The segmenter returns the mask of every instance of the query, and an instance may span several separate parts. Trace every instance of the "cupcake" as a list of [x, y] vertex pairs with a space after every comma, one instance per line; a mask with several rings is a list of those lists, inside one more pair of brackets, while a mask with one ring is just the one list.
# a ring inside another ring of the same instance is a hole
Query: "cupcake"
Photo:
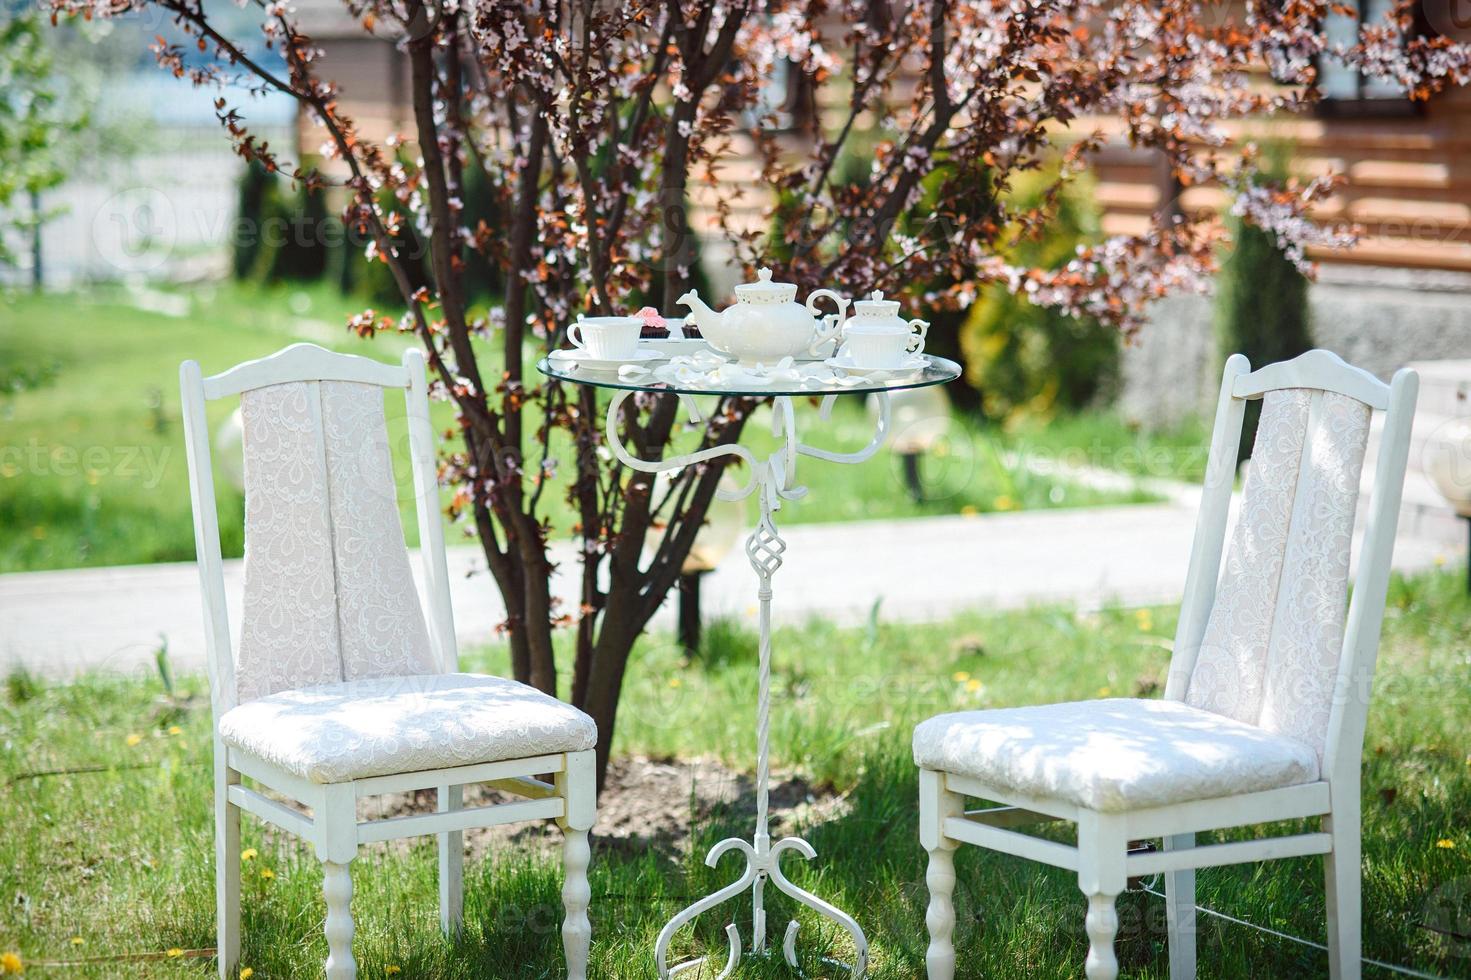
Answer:
[[633, 315], [642, 321], [642, 326], [640, 335], [641, 339], [665, 339], [668, 335], [668, 329], [666, 320], [651, 306], [645, 306]]

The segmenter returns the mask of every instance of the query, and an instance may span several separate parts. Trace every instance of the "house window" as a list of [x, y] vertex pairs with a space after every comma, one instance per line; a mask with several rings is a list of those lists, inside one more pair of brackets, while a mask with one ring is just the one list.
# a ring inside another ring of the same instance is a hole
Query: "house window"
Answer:
[[[1322, 56], [1318, 64], [1318, 86], [1324, 98], [1316, 107], [1320, 115], [1331, 117], [1363, 117], [1410, 116], [1420, 112], [1420, 105], [1410, 100], [1404, 89], [1395, 81], [1368, 75], [1329, 56]], [[1350, 13], [1331, 9], [1324, 15], [1323, 28], [1330, 46], [1347, 47], [1357, 43], [1361, 26], [1381, 22], [1396, 5], [1395, 0], [1343, 0], [1341, 6], [1352, 9]], [[1418, 22], [1412, 30], [1419, 35], [1427, 32]]]

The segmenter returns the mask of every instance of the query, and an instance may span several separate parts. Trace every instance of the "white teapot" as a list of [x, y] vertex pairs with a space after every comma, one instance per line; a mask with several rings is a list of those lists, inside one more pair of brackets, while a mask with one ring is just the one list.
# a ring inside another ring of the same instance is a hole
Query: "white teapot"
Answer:
[[[736, 357], [743, 365], [774, 364], [786, 357], [817, 357], [819, 347], [834, 341], [841, 332], [850, 300], [829, 289], [819, 289], [809, 295], [805, 305], [796, 301], [797, 286], [793, 283], [773, 282], [771, 269], [761, 268], [756, 282], [734, 286], [737, 303], [717, 313], [706, 305], [693, 289], [676, 300], [691, 311], [686, 321], [695, 325], [714, 350]], [[824, 297], [832, 299], [839, 311], [824, 317], [817, 313], [816, 302]]]

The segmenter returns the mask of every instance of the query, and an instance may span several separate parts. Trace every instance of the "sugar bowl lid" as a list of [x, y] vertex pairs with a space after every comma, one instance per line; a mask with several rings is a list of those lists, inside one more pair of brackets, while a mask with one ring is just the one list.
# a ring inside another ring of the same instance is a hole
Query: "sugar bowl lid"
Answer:
[[855, 316], [846, 322], [843, 329], [845, 335], [886, 335], [911, 332], [911, 327], [898, 314], [900, 303], [892, 300], [884, 300], [882, 292], [874, 291], [867, 300], [861, 300], [854, 303]]
[[860, 315], [880, 317], [897, 316], [901, 305], [898, 301], [884, 299], [884, 293], [880, 291], [873, 291], [867, 300], [859, 300], [854, 303], [855, 314]]
[[758, 272], [758, 281], [736, 285], [733, 290], [741, 302], [775, 303], [795, 301], [797, 284], [772, 281], [772, 269], [762, 267]]

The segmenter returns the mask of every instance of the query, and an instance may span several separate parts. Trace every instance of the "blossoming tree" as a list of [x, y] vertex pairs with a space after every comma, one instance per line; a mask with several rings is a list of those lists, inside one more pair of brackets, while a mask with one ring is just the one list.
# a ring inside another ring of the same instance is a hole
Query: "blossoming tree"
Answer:
[[[1207, 216], [1163, 210], [1149, 232], [1085, 245], [1062, 269], [1021, 268], [1002, 259], [1010, 242], [1045, 227], [1057, 195], [1024, 209], [1007, 198], [1008, 182], [1021, 171], [1046, 170], [1060, 186], [1077, 175], [1109, 137], [1157, 151], [1181, 186], [1215, 183], [1232, 192], [1238, 213], [1273, 234], [1293, 260], [1306, 264], [1304, 248], [1349, 241], [1351, 229], [1320, 227], [1307, 213], [1341, 178], [1265, 183], [1234, 125], [1253, 115], [1300, 112], [1320, 97], [1314, 82], [1325, 58], [1395, 81], [1418, 100], [1471, 77], [1471, 51], [1444, 38], [1414, 36], [1410, 0], [1345, 44], [1331, 44], [1319, 25], [1337, 7], [1323, 0], [1252, 0], [1233, 6], [1198, 0], [593, 0], [344, 0], [366, 30], [391, 35], [409, 63], [413, 130], [381, 144], [365, 136], [340, 108], [338, 88], [318, 70], [320, 52], [285, 1], [253, 0], [271, 58], [256, 56], [260, 39], [233, 36], [215, 22], [206, 0], [51, 0], [57, 16], [116, 17], [144, 11], [171, 19], [180, 35], [154, 45], [161, 66], [198, 87], [240, 81], [293, 96], [321, 127], [323, 166], [285, 159], [255, 139], [222, 89], [217, 114], [240, 154], [311, 185], [343, 184], [347, 221], [368, 238], [367, 259], [387, 264], [407, 306], [401, 318], [364, 310], [350, 324], [363, 335], [390, 329], [414, 335], [431, 361], [437, 394], [455, 404], [461, 443], [443, 460], [442, 479], [456, 490], [451, 514], [472, 524], [503, 599], [515, 677], [555, 693], [554, 631], [575, 632], [570, 699], [597, 720], [604, 766], [631, 647], [674, 583], [721, 476], [717, 467], [691, 468], [666, 485], [618, 467], [601, 449], [595, 392], [544, 381], [526, 362], [559, 343], [575, 315], [628, 311], [648, 300], [667, 312], [690, 283], [696, 243], [687, 204], [695, 190], [746, 269], [780, 254], [779, 273], [809, 289], [833, 281], [853, 293], [883, 288], [923, 307], [966, 306], [984, 286], [1000, 283], [1035, 302], [1135, 330], [1148, 302], [1174, 289], [1199, 289], [1212, 271], [1219, 225]], [[576, 515], [582, 576], [577, 605], [562, 607], [551, 590], [549, 500], [564, 493]], [[622, 420], [629, 443], [657, 455], [681, 428], [672, 396], [632, 400]], [[773, 78], [839, 88], [841, 110], [777, 124]], [[466, 297], [472, 252], [499, 269], [505, 302], [476, 317]], [[734, 441], [755, 402], [728, 398], [692, 438], [709, 445]], [[399, 250], [406, 221], [429, 243], [431, 284], [417, 284]], [[780, 243], [736, 220], [742, 194], [782, 214]], [[761, 162], [760, 187], [721, 184], [720, 165], [736, 154]], [[465, 208], [468, 168], [482, 167], [496, 205], [494, 216]], [[555, 459], [569, 451], [576, 464], [559, 473]]]

